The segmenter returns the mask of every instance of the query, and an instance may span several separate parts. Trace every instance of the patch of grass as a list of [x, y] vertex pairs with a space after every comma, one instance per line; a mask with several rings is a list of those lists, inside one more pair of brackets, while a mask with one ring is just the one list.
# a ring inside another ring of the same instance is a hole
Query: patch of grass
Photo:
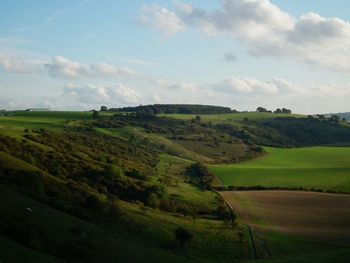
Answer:
[[210, 169], [214, 174], [220, 178], [225, 186], [231, 185], [237, 187], [252, 187], [256, 186], [290, 188], [317, 189], [344, 192], [350, 192], [350, 147], [311, 147], [307, 148], [286, 149], [270, 148], [264, 148], [269, 153], [262, 158], [237, 164], [221, 165], [211, 165]]

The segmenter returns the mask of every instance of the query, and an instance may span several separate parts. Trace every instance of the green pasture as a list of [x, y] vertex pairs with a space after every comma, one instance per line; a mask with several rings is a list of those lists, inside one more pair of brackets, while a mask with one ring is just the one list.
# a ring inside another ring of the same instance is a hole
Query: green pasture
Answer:
[[[36, 112], [16, 111], [11, 112], [7, 112], [7, 116], [0, 116], [0, 128], [9, 127], [36, 129], [41, 128], [49, 128], [53, 129], [63, 127], [66, 121], [70, 121], [71, 122], [75, 120], [92, 120], [92, 112], [84, 111], [52, 111]], [[101, 113], [100, 116], [110, 116], [112, 113]]]
[[[246, 118], [249, 120], [253, 121], [266, 120], [281, 117], [294, 117], [298, 118], [305, 117], [304, 115], [292, 114], [280, 114], [264, 112], [244, 112], [240, 113], [217, 114], [213, 114], [199, 115], [203, 121], [220, 122], [225, 122], [223, 123], [231, 122], [242, 121]], [[188, 114], [160, 114], [160, 116], [166, 117], [170, 117], [178, 119], [182, 119], [187, 120], [193, 119], [198, 115]]]
[[317, 189], [344, 192], [350, 192], [350, 147], [311, 147], [307, 148], [282, 149], [274, 148], [265, 148], [268, 154], [258, 159], [237, 164], [211, 165], [210, 169], [215, 175], [219, 177], [225, 186], [248, 187], [260, 186], [267, 187], [296, 188], [300, 187], [307, 190]]

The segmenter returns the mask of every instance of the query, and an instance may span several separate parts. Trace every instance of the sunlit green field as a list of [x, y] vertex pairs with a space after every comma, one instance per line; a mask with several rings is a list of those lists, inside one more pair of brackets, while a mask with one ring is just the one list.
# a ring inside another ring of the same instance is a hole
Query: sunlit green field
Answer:
[[[222, 122], [228, 122], [241, 121], [245, 119], [246, 118], [253, 121], [260, 120], [264, 120], [276, 118], [281, 117], [304, 117], [304, 115], [292, 114], [280, 114], [270, 113], [250, 112], [241, 112], [243, 113], [239, 113], [217, 114], [212, 114], [200, 115], [203, 121]], [[168, 117], [172, 117], [178, 119], [186, 119], [184, 120], [192, 119], [196, 117], [196, 115], [188, 114], [161, 114], [160, 116]]]
[[225, 186], [235, 186], [252, 187], [256, 186], [290, 188], [302, 188], [308, 190], [314, 189], [344, 192], [350, 192], [350, 147], [311, 147], [307, 148], [288, 149], [268, 148], [264, 148], [269, 154], [259, 159], [238, 164], [222, 165], [214, 165], [210, 166], [210, 170], [221, 179]]
[[[66, 121], [83, 120], [92, 120], [92, 112], [82, 111], [60, 111], [34, 112], [16, 111], [14, 112], [9, 112], [8, 116], [0, 116], [0, 127], [32, 128], [47, 128], [56, 129], [63, 126]], [[113, 114], [107, 112], [99, 114], [102, 116], [107, 116]]]

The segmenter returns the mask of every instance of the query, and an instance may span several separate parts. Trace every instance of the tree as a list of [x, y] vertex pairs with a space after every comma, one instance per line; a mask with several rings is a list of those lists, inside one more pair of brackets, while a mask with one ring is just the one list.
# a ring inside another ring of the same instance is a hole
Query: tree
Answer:
[[276, 113], [282, 113], [282, 110], [279, 108], [278, 108], [273, 112]]
[[198, 114], [195, 118], [196, 122], [199, 123], [201, 122], [201, 118]]
[[337, 115], [333, 115], [328, 119], [330, 123], [338, 124], [340, 121], [340, 117]]
[[99, 116], [99, 111], [93, 110], [93, 114], [92, 115], [93, 119], [98, 119], [100, 115]]
[[267, 109], [262, 107], [259, 107], [255, 110], [258, 112], [267, 112]]
[[123, 171], [119, 166], [115, 165], [109, 165], [105, 168], [104, 173], [104, 175], [108, 181], [112, 182], [116, 182], [120, 180], [123, 176]]
[[101, 106], [100, 111], [107, 111], [108, 110], [107, 106]]
[[187, 243], [193, 238], [193, 234], [184, 228], [182, 227], [180, 227], [175, 230], [175, 240], [183, 247]]
[[292, 112], [290, 109], [282, 108], [282, 113], [291, 114]]

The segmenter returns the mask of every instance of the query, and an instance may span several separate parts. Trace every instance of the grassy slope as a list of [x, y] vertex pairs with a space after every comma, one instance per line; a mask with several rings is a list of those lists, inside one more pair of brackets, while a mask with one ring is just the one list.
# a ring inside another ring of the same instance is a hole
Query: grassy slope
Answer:
[[350, 192], [350, 147], [311, 147], [309, 148], [283, 149], [273, 148], [265, 148], [269, 154], [259, 159], [238, 164], [224, 165], [214, 165], [210, 166], [210, 170], [221, 179], [225, 186], [229, 185], [250, 187], [254, 186], [275, 187], [296, 188], [301, 187], [305, 189], [315, 189], [330, 190], [344, 192]]
[[[203, 121], [221, 122], [225, 123], [228, 122], [232, 122], [241, 121], [245, 119], [243, 118], [248, 118], [249, 120], [254, 121], [265, 120], [280, 117], [304, 117], [303, 115], [293, 114], [278, 114], [270, 113], [248, 112], [244, 112], [242, 113], [217, 114], [201, 115], [200, 115]], [[159, 116], [174, 117], [172, 118], [185, 119], [192, 119], [196, 117], [196, 115], [186, 114], [162, 114]]]
[[[82, 227], [86, 235], [97, 243], [97, 247], [90, 257], [97, 256], [101, 262], [110, 262], [117, 259], [123, 262], [164, 262], [164, 260], [171, 262], [226, 262], [249, 257], [247, 244], [238, 242], [237, 233], [241, 228], [232, 229], [218, 220], [196, 219], [194, 224], [192, 218], [175, 215], [147, 208], [142, 205], [124, 202], [120, 202], [123, 212], [120, 226], [114, 226], [106, 230], [100, 226], [91, 224], [51, 208], [14, 191], [10, 191], [2, 186], [0, 193], [0, 217], [11, 218], [24, 218], [25, 222], [31, 222], [35, 224], [46, 222], [44, 226], [45, 236], [47, 236], [53, 247], [66, 242], [82, 242], [71, 231], [72, 227], [78, 225]], [[21, 112], [9, 117], [0, 117], [0, 133], [14, 138], [20, 141], [24, 138], [23, 129], [28, 128], [38, 128], [53, 129], [58, 132], [62, 131], [67, 119], [71, 121], [75, 120], [79, 125], [79, 119], [90, 119], [91, 113], [79, 113], [73, 112], [25, 113]], [[197, 205], [207, 205], [214, 210], [218, 204], [214, 194], [210, 192], [204, 192], [184, 182], [184, 178], [181, 174], [185, 166], [193, 162], [172, 156], [164, 155], [159, 164], [159, 178], [166, 175], [176, 177], [179, 182], [177, 186], [169, 187], [170, 193], [179, 199]], [[132, 132], [126, 126], [125, 130], [101, 129], [96, 130], [109, 136], [114, 136], [128, 140], [133, 137], [135, 143], [140, 143], [146, 136], [151, 144], [164, 144], [177, 154], [191, 155], [195, 154], [168, 140], [154, 134], [144, 134], [139, 130]], [[28, 254], [28, 262], [39, 261], [43, 258], [47, 262], [56, 260], [47, 254], [26, 248], [12, 240], [1, 237], [0, 242], [4, 246], [0, 248], [0, 254], [4, 254], [2, 250], [7, 249], [6, 262], [16, 262], [16, 251], [23, 251], [23, 255]], [[186, 249], [180, 249], [174, 240], [174, 231], [178, 226], [182, 226], [194, 233], [194, 237]], [[37, 170], [36, 167], [5, 153], [1, 153], [0, 157], [8, 167], [13, 167], [17, 170]], [[34, 207], [36, 212], [32, 214], [26, 211], [24, 207]], [[0, 223], [7, 220], [1, 219]], [[204, 260], [203, 254], [207, 255]], [[52, 175], [47, 175], [49, 179]]]
[[[102, 262], [110, 262], [116, 259], [126, 262], [130, 260], [134, 262], [160, 262], [165, 259], [171, 262], [187, 261], [185, 255], [177, 255], [170, 251], [152, 246], [144, 242], [143, 243], [139, 236], [139, 240], [132, 238], [126, 238], [123, 231], [115, 227], [108, 229], [91, 224], [56, 210], [32, 200], [31, 199], [16, 192], [10, 191], [6, 188], [0, 185], [0, 192], [1, 218], [25, 218], [27, 223], [40, 224], [39, 222], [45, 222], [45, 224], [41, 224], [47, 237], [47, 242], [51, 243], [54, 248], [56, 243], [61, 245], [65, 243], [70, 244], [83, 241], [76, 236], [76, 234], [72, 233], [71, 229], [78, 226], [83, 230], [85, 238], [90, 241], [97, 240], [97, 245], [95, 253], [87, 256], [94, 256]], [[26, 255], [29, 257], [25, 260], [20, 262], [40, 262], [42, 257], [44, 262], [61, 262], [45, 254], [26, 248], [16, 243], [5, 238], [1, 238], [0, 243], [4, 244], [0, 248], [1, 259], [7, 259], [7, 262], [19, 262], [17, 259]], [[27, 211], [26, 206], [31, 208], [35, 211], [32, 213]], [[23, 251], [24, 255], [19, 255], [19, 251]]]

